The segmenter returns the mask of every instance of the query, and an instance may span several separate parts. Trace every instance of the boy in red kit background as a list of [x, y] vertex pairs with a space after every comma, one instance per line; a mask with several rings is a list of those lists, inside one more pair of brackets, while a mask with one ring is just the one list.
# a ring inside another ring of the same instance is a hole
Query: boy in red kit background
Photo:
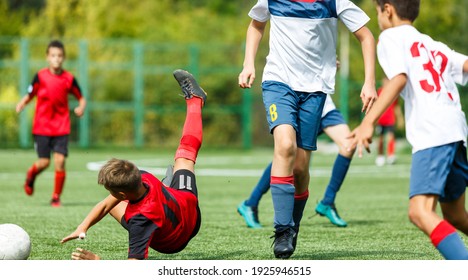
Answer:
[[74, 113], [79, 117], [83, 115], [86, 105], [86, 101], [82, 94], [79, 86], [76, 80], [72, 74], [62, 68], [62, 65], [65, 59], [65, 52], [64, 45], [59, 41], [55, 40], [50, 42], [46, 50], [47, 60], [49, 66], [37, 72], [28, 90], [28, 94], [23, 97], [16, 107], [16, 112], [20, 113], [29, 102], [35, 97], [37, 97], [36, 108], [33, 124], [32, 132], [34, 139], [34, 145], [39, 158], [29, 169], [27, 173], [24, 189], [27, 195], [31, 196], [34, 191], [34, 183], [37, 175], [46, 169], [50, 163], [50, 153], [54, 151], [55, 179], [55, 183], [51, 201], [52, 207], [57, 207], [61, 206], [60, 198], [64, 185], [66, 176], [65, 165], [65, 161], [68, 154], [68, 136], [70, 133], [70, 120], [68, 98], [69, 93], [73, 94], [80, 104], [74, 109]]
[[[180, 252], [198, 232], [201, 224], [201, 216], [198, 204], [198, 195], [194, 171], [195, 162], [202, 143], [202, 108], [206, 100], [206, 94], [190, 73], [183, 70], [176, 70], [173, 75], [179, 83], [186, 99], [187, 111], [181, 139], [174, 160], [173, 173], [167, 186], [153, 175], [137, 168], [134, 164], [126, 160], [116, 159], [109, 160], [101, 169], [98, 176], [98, 183], [104, 186], [110, 193], [107, 197], [96, 205], [73, 233], [62, 239], [62, 243], [78, 238], [83, 238], [90, 227], [97, 223], [109, 213], [128, 231], [129, 239], [128, 259], [148, 259], [148, 249], [152, 248], [161, 253], [170, 254]], [[78, 248], [72, 254], [72, 260], [99, 260], [99, 256], [87, 250]]]
[[[396, 99], [387, 109], [380, 117], [377, 123], [378, 145], [378, 150], [377, 148], [378, 155], [374, 163], [378, 166], [382, 166], [386, 163], [390, 164], [394, 164], [396, 160], [395, 151], [396, 147], [395, 129], [395, 125], [399, 128], [404, 128], [404, 120], [403, 115], [401, 109], [399, 105], [399, 99]], [[388, 79], [383, 79], [382, 87], [379, 88], [377, 92], [380, 97], [381, 92], [384, 86], [388, 81]]]

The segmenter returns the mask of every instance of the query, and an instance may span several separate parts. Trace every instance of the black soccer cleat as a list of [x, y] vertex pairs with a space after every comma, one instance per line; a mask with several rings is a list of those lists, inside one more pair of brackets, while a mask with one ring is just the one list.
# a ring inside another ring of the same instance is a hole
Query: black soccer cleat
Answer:
[[206, 102], [207, 94], [199, 85], [193, 75], [188, 72], [184, 70], [178, 69], [173, 72], [173, 74], [175, 78], [179, 84], [182, 90], [183, 94], [186, 99], [189, 99], [193, 97], [201, 98], [203, 102], [203, 106]]
[[273, 244], [274, 248], [273, 249], [275, 257], [281, 259], [287, 259], [293, 254], [295, 250], [295, 246], [293, 245], [296, 234], [296, 232], [291, 228], [284, 228], [286, 229], [277, 230], [275, 231], [275, 235], [270, 238], [274, 238]]

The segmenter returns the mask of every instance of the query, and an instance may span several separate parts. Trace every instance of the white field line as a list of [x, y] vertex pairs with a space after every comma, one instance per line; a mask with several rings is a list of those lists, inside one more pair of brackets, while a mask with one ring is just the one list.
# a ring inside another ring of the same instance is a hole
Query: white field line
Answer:
[[[351, 165], [347, 176], [353, 176], [375, 178], [409, 178], [410, 169], [410, 165], [406, 164], [398, 164], [390, 166], [378, 167], [374, 165]], [[197, 176], [228, 177], [259, 177], [263, 174], [263, 169], [253, 168], [238, 169], [228, 168], [208, 168], [196, 167], [196, 172]], [[149, 172], [157, 176], [165, 176], [168, 159], [161, 160], [131, 160], [141, 169]], [[95, 172], [99, 171], [102, 166], [107, 161], [101, 161], [97, 162], [87, 162], [86, 169], [92, 172], [80, 171], [67, 171], [67, 175], [75, 177], [92, 176], [96, 176]], [[310, 171], [312, 177], [330, 177], [332, 166], [314, 166], [313, 162]], [[203, 158], [203, 165], [213, 165], [221, 167], [232, 164], [232, 160], [216, 158], [209, 159]], [[23, 180], [25, 177], [25, 171], [23, 172], [0, 172], [0, 180], [14, 180], [19, 179]], [[258, 161], [250, 157], [240, 159], [236, 158], [236, 164], [243, 163], [250, 165]], [[42, 175], [46, 177], [53, 176], [53, 171], [46, 171]], [[262, 159], [259, 163], [265, 163], [265, 159]]]
[[[378, 167], [374, 165], [363, 165], [351, 166], [347, 174], [359, 175], [361, 177], [371, 177], [375, 178], [384, 177], [388, 177], [409, 178], [410, 165], [399, 164], [397, 165], [382, 167]], [[250, 169], [200, 168], [196, 168], [196, 172], [197, 176], [216, 176], [220, 177], [224, 176], [239, 177], [259, 177], [263, 173], [263, 169]], [[155, 175], [165, 175], [166, 167], [156, 167], [153, 165], [158, 165], [159, 162], [147, 160], [142, 161], [134, 160], [133, 162], [138, 165], [140, 169], [153, 173]], [[311, 176], [320, 177], [329, 177], [331, 174], [331, 167], [312, 166], [310, 170]], [[226, 160], [220, 163], [219, 158], [214, 158], [211, 160], [207, 160], [204, 157], [203, 164], [216, 163], [217, 166], [230, 165], [232, 161]], [[100, 162], [91, 162], [87, 164], [87, 169], [91, 171], [98, 171], [106, 161]], [[236, 159], [236, 163], [242, 162], [252, 164], [252, 158], [250, 157], [245, 161]], [[263, 163], [264, 159], [260, 162]], [[151, 165], [145, 165], [149, 163]]]

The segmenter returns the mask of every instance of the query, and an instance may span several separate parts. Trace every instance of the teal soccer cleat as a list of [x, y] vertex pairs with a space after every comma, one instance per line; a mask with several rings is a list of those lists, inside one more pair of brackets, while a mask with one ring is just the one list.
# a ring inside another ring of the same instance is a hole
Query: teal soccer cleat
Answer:
[[325, 216], [329, 219], [331, 223], [339, 227], [346, 227], [347, 223], [339, 216], [337, 211], [334, 205], [326, 205], [319, 202], [315, 209], [316, 213], [320, 215], [321, 216]]
[[245, 205], [245, 202], [243, 202], [239, 204], [237, 208], [237, 212], [243, 217], [248, 227], [253, 228], [262, 228], [261, 224], [259, 223], [258, 216], [258, 211], [257, 207], [252, 207]]

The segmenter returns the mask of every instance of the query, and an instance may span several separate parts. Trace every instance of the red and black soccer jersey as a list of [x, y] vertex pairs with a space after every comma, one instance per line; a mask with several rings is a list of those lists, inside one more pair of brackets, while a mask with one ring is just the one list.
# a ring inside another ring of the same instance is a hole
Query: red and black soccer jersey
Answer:
[[158, 179], [151, 174], [142, 171], [142, 182], [148, 188], [146, 193], [142, 199], [134, 202], [130, 201], [126, 209], [124, 217], [129, 234], [129, 247], [128, 258], [144, 259], [148, 257], [148, 248], [150, 247], [159, 252], [164, 253], [172, 253], [180, 251], [187, 243], [191, 238], [194, 231], [197, 225], [198, 213], [198, 199], [193, 193], [186, 191], [181, 191], [164, 186]]
[[36, 110], [33, 123], [33, 128], [32, 133], [36, 135], [49, 136], [61, 136], [70, 134], [70, 120], [68, 100], [68, 93], [73, 94], [78, 100], [82, 98], [81, 90], [76, 80], [72, 74], [64, 70], [59, 74], [52, 74], [47, 67], [39, 71], [35, 76], [29, 88], [29, 94], [31, 98], [37, 95]]

